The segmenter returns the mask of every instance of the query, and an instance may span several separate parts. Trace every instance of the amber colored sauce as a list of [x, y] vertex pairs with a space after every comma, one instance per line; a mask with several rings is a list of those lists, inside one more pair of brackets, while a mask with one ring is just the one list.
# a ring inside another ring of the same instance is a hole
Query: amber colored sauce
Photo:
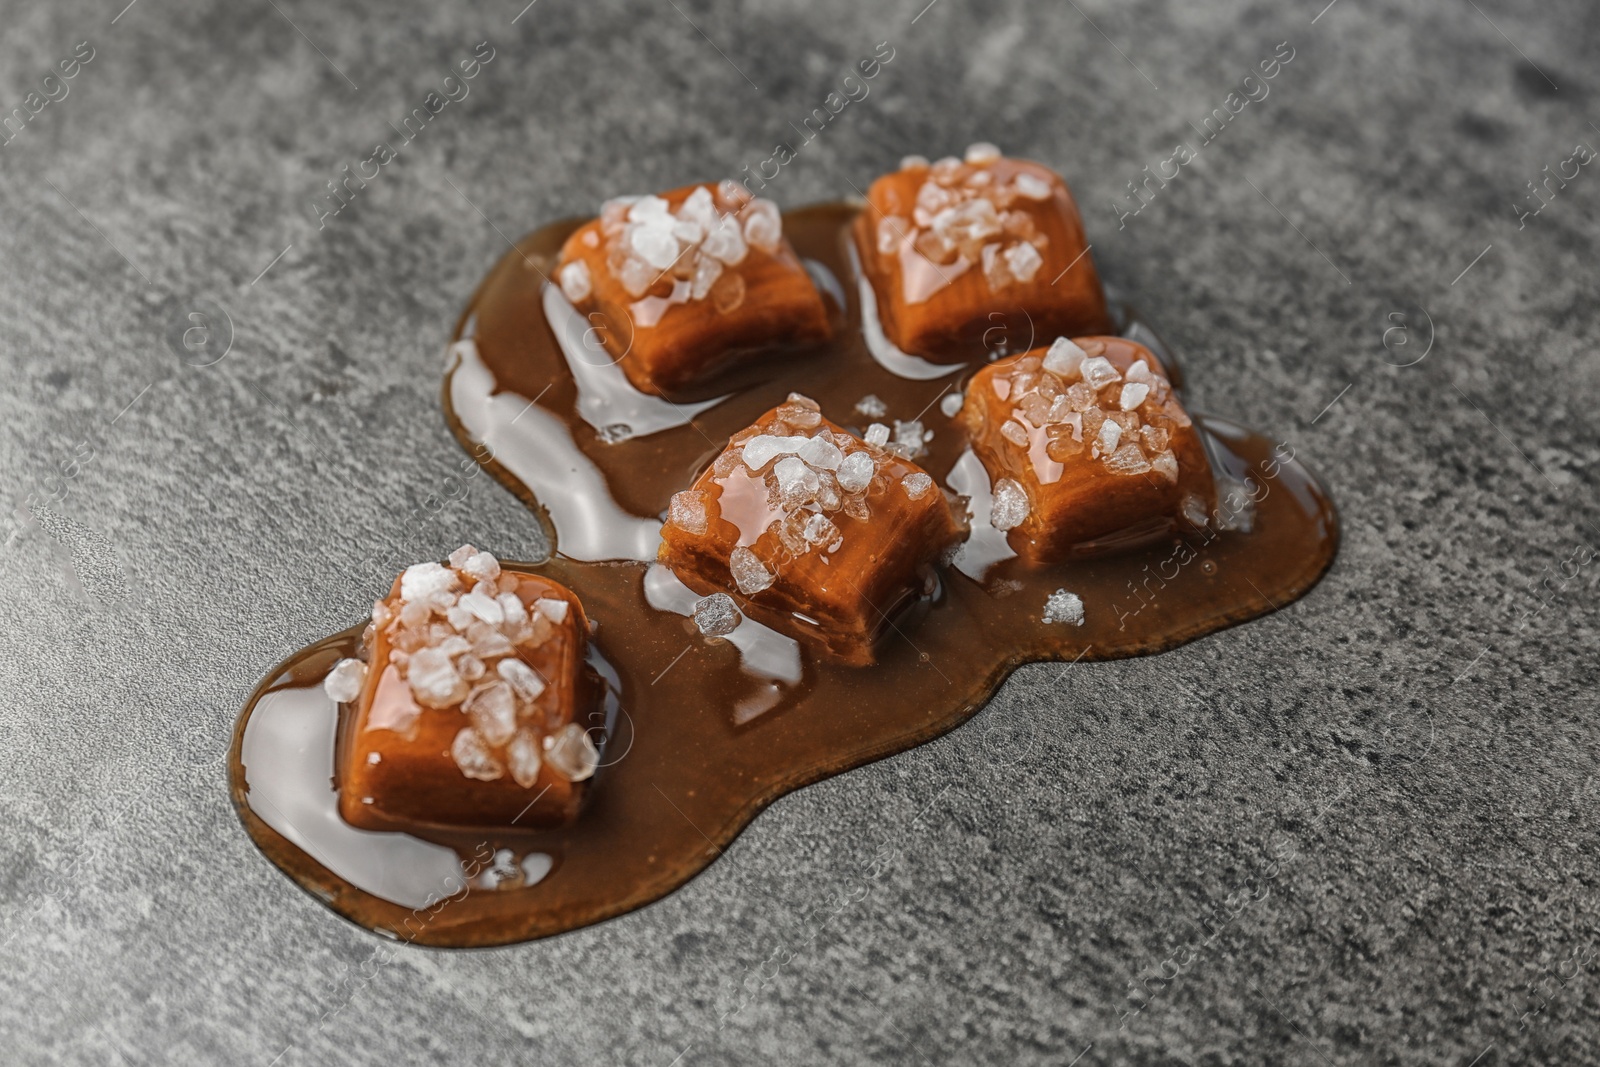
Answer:
[[[803, 678], [789, 687], [752, 677], [729, 642], [702, 637], [689, 620], [646, 604], [643, 562], [583, 562], [561, 552], [562, 498], [548, 498], [554, 531], [527, 487], [459, 416], [465, 394], [454, 370], [445, 385], [446, 416], [462, 443], [541, 516], [558, 554], [530, 569], [571, 587], [595, 622], [593, 663], [610, 676], [618, 712], [582, 814], [568, 827], [540, 832], [369, 833], [338, 825], [332, 779], [338, 709], [320, 691], [321, 678], [337, 658], [357, 654], [360, 626], [323, 640], [278, 667], [253, 694], [236, 727], [231, 767], [232, 797], [253, 840], [298, 884], [354, 923], [407, 940], [442, 946], [486, 946], [541, 938], [612, 917], [656, 900], [705, 869], [764, 806], [791, 790], [899, 752], [953, 729], [975, 712], [1015, 666], [1032, 661], [1104, 660], [1159, 652], [1280, 608], [1313, 587], [1337, 551], [1338, 521], [1328, 494], [1299, 461], [1275, 461], [1273, 442], [1220, 420], [1201, 418], [1222, 474], [1253, 479], [1257, 495], [1253, 529], [1190, 538], [1187, 550], [1172, 536], [1043, 568], [1006, 558], [976, 578], [945, 568], [938, 593], [897, 619], [871, 668], [835, 666], [802, 651]], [[528, 236], [490, 272], [463, 317], [459, 336], [471, 336], [499, 394], [531, 399], [568, 429], [577, 449], [596, 466], [620, 511], [654, 521], [733, 433], [796, 390], [813, 397], [834, 421], [860, 429], [868, 422], [852, 409], [869, 392], [888, 402], [891, 418], [920, 417], [935, 434], [919, 464], [943, 483], [966, 444], [936, 399], [947, 386], [957, 389], [988, 354], [958, 373], [920, 381], [896, 377], [872, 358], [861, 339], [856, 283], [844, 243], [854, 206], [824, 205], [787, 214], [784, 229], [799, 253], [831, 271], [845, 294], [831, 345], [750, 371], [740, 391], [681, 426], [608, 445], [577, 413], [577, 388], [545, 317], [540, 291], [562, 241], [578, 222], [558, 223]], [[472, 872], [496, 849], [523, 866], [508, 884], [460, 891], [447, 879], [419, 902], [430, 877], [451, 868], [448, 849]], [[1061, 587], [1078, 594], [1087, 608], [1083, 627], [1041, 622], [1046, 596]], [[1155, 348], [1181, 384], [1170, 351], [1124, 312], [1122, 330]], [[493, 531], [472, 528], [460, 537], [494, 550]]]

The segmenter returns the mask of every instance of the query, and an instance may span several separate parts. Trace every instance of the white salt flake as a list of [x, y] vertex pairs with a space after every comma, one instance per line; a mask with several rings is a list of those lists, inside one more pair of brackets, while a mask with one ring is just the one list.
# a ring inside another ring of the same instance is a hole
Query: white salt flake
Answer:
[[1001, 478], [994, 487], [990, 518], [991, 525], [998, 530], [1007, 531], [1020, 525], [1029, 515], [1030, 505], [1026, 492], [1018, 482], [1009, 478]]
[[478, 619], [492, 625], [498, 625], [504, 622], [504, 609], [496, 599], [479, 592], [474, 591], [463, 595], [458, 604]]
[[962, 407], [965, 395], [959, 391], [951, 391], [942, 397], [939, 404], [941, 412], [948, 417], [954, 417]]
[[630, 222], [645, 223], [669, 217], [669, 205], [666, 200], [654, 195], [646, 195], [630, 199], [627, 217]]
[[888, 413], [888, 406], [883, 400], [874, 394], [868, 394], [860, 399], [856, 404], [854, 409], [856, 413], [870, 419], [880, 419]]
[[709, 521], [704, 494], [699, 491], [689, 490], [674, 494], [669, 504], [669, 522], [688, 533], [698, 536], [703, 535], [707, 532]]
[[433, 561], [410, 566], [403, 573], [401, 578], [400, 595], [403, 602], [428, 600], [440, 593], [454, 593], [460, 586], [460, 580], [453, 571]]
[[995, 145], [988, 142], [975, 142], [966, 149], [964, 161], [969, 164], [980, 165], [992, 163], [1001, 158], [1001, 150]]
[[407, 680], [417, 703], [433, 708], [447, 708], [457, 704], [467, 696], [468, 687], [445, 652], [436, 648], [422, 648], [411, 655], [408, 666]]
[[1047, 624], [1065, 623], [1077, 626], [1083, 626], [1085, 619], [1083, 602], [1080, 597], [1063, 589], [1058, 589], [1047, 597], [1043, 613], [1043, 622]]
[[594, 774], [599, 764], [598, 750], [583, 728], [574, 723], [568, 723], [557, 734], [544, 738], [544, 760], [556, 771], [573, 782], [587, 779]]
[[782, 237], [781, 216], [774, 202], [763, 198], [755, 198], [740, 212], [744, 217], [744, 238], [750, 246], [769, 254], [776, 253], [781, 245]]
[[746, 258], [748, 249], [737, 219], [731, 216], [725, 216], [707, 235], [699, 248], [706, 255], [716, 259], [728, 266], [736, 266]]
[[1068, 338], [1059, 337], [1052, 343], [1043, 360], [1043, 368], [1053, 374], [1068, 379], [1077, 377], [1087, 356], [1083, 349]]
[[457, 569], [468, 578], [478, 582], [493, 582], [499, 577], [501, 570], [498, 559], [489, 552], [474, 552]]
[[366, 664], [356, 659], [345, 658], [338, 661], [325, 678], [324, 687], [327, 694], [331, 699], [341, 703], [354, 701], [359, 695], [364, 685], [367, 672]]
[[908, 498], [914, 501], [920, 499], [928, 493], [934, 486], [933, 479], [924, 472], [914, 472], [902, 478], [901, 485]]
[[740, 592], [748, 596], [753, 595], [769, 587], [774, 580], [773, 576], [749, 548], [741, 546], [734, 548], [730, 556], [730, 572]]
[[561, 289], [565, 297], [574, 304], [584, 301], [592, 294], [592, 282], [588, 266], [582, 260], [575, 260], [562, 268], [558, 276]]
[[1015, 190], [1020, 196], [1034, 200], [1045, 200], [1050, 198], [1052, 194], [1050, 186], [1048, 182], [1032, 174], [1026, 173], [1021, 173], [1016, 176], [1014, 183]]
[[469, 727], [459, 731], [452, 743], [451, 751], [454, 761], [463, 774], [475, 780], [495, 781], [504, 775], [504, 767], [489, 751], [483, 740], [473, 728]]
[[1179, 476], [1179, 467], [1175, 455], [1170, 452], [1161, 452], [1150, 460], [1151, 467], [1171, 483], [1176, 483]]
[[1150, 390], [1147, 384], [1128, 382], [1123, 385], [1120, 397], [1119, 405], [1122, 411], [1132, 411], [1144, 402]]
[[534, 603], [533, 608], [551, 622], [558, 624], [565, 622], [571, 606], [567, 600], [558, 598], [537, 598]]
[[894, 424], [894, 444], [897, 451], [906, 458], [914, 458], [924, 452], [924, 444], [930, 435], [926, 433], [923, 424], [918, 420], [904, 421], [896, 420]]
[[734, 600], [725, 593], [715, 593], [698, 601], [693, 608], [693, 617], [696, 625], [701, 633], [708, 636], [725, 636], [738, 627], [742, 620], [742, 616]]
[[1026, 283], [1032, 280], [1042, 265], [1043, 259], [1033, 244], [1026, 242], [1018, 242], [1006, 249], [1004, 256], [1006, 263], [1012, 274], [1019, 282]]
[[842, 452], [831, 440], [819, 435], [808, 440], [798, 451], [799, 458], [812, 467], [824, 470], [837, 470], [844, 457]]
[[1132, 383], [1139, 383], [1147, 385], [1154, 385], [1155, 377], [1144, 359], [1139, 359], [1132, 364], [1124, 376], [1126, 381]]
[[497, 595], [496, 601], [500, 605], [506, 626], [519, 627], [529, 621], [525, 605], [515, 593], [505, 592]]
[[448, 565], [452, 568], [458, 570], [462, 569], [470, 558], [477, 554], [478, 549], [469, 543], [461, 546], [452, 552], [447, 559]]
[[546, 690], [546, 684], [543, 678], [523, 661], [512, 656], [499, 661], [496, 667], [496, 673], [504, 680], [519, 699], [526, 702], [533, 702]]
[[1092, 389], [1097, 391], [1121, 379], [1121, 375], [1110, 361], [1100, 355], [1084, 359], [1080, 368], [1084, 381]]
[[679, 240], [672, 234], [672, 225], [669, 219], [664, 225], [637, 225], [632, 228], [628, 246], [644, 262], [658, 271], [664, 271], [673, 266], [680, 254]]
[[796, 453], [812, 439], [800, 435], [780, 437], [774, 435], [760, 434], [748, 440], [742, 448], [741, 455], [744, 463], [751, 471], [759, 471], [776, 457]]
[[513, 779], [523, 788], [531, 788], [536, 784], [542, 764], [541, 745], [536, 735], [527, 730], [520, 730], [507, 747], [507, 764]]
[[841, 463], [838, 470], [837, 478], [840, 489], [847, 493], [855, 493], [866, 489], [875, 474], [875, 463], [871, 455], [864, 451], [856, 451], [847, 456]]
[[881, 448], [888, 443], [890, 436], [889, 426], [879, 423], [873, 423], [867, 429], [864, 436], [865, 442], [870, 445]]
[[834, 551], [843, 542], [837, 525], [824, 514], [813, 514], [807, 521], [803, 531], [803, 536], [808, 543], [821, 546], [829, 551]]
[[[1105, 458], [1105, 467], [1113, 473], [1126, 476], [1143, 474], [1152, 470], [1152, 465], [1139, 447], [1129, 442]], [[1106, 427], [1116, 425], [1108, 420]]]
[[1119, 424], [1107, 418], [1102, 425], [1097, 442], [1098, 449], [1102, 456], [1109, 456], [1117, 450], [1122, 430]]
[[463, 704], [463, 709], [467, 714], [480, 735], [490, 746], [501, 746], [510, 740], [516, 730], [516, 701], [511, 687], [503, 681], [494, 681], [475, 688]]

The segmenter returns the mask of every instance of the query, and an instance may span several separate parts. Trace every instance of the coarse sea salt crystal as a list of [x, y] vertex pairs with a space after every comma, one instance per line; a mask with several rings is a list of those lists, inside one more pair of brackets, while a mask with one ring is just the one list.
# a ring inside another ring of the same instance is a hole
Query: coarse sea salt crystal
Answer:
[[1121, 376], [1109, 359], [1099, 356], [1084, 359], [1080, 368], [1084, 380], [1090, 388], [1097, 391], [1121, 379]]
[[968, 146], [965, 153], [965, 162], [969, 164], [981, 165], [994, 162], [1001, 158], [1000, 149], [994, 144], [987, 142], [976, 142]]
[[[1105, 467], [1113, 473], [1126, 476], [1146, 473], [1152, 469], [1152, 465], [1137, 445], [1130, 443], [1122, 446], [1105, 458]], [[1106, 426], [1116, 425], [1107, 421]]]
[[941, 412], [948, 417], [954, 417], [962, 407], [964, 399], [964, 394], [958, 390], [944, 394], [939, 403]]
[[888, 444], [890, 436], [890, 430], [888, 426], [880, 423], [873, 423], [867, 429], [864, 435], [864, 441], [869, 445], [881, 448]]
[[688, 533], [698, 536], [707, 533], [709, 521], [704, 494], [699, 491], [689, 490], [674, 494], [669, 505], [669, 522]]
[[994, 487], [990, 519], [991, 525], [998, 530], [1007, 531], [1020, 525], [1027, 517], [1030, 510], [1030, 505], [1025, 491], [1018, 481], [1008, 478], [1003, 478], [998, 480]]
[[1083, 603], [1080, 597], [1063, 589], [1058, 589], [1047, 597], [1042, 618], [1046, 624], [1065, 623], [1081, 627], [1085, 620]]
[[797, 456], [786, 456], [775, 465], [772, 473], [776, 480], [780, 495], [790, 504], [802, 504], [814, 497], [820, 487], [820, 480], [816, 472]]
[[914, 472], [902, 478], [901, 485], [908, 498], [914, 501], [922, 498], [933, 488], [934, 482], [930, 476], [922, 472]]
[[350, 702], [358, 697], [365, 682], [367, 670], [365, 663], [355, 659], [346, 658], [338, 661], [326, 676], [324, 684], [325, 691], [330, 698], [338, 702]]
[[768, 199], [758, 198], [751, 201], [742, 212], [745, 218], [744, 237], [750, 246], [769, 254], [776, 253], [781, 245], [782, 237], [781, 217], [775, 204]]
[[572, 781], [585, 780], [594, 774], [599, 764], [598, 750], [583, 728], [575, 723], [569, 723], [555, 734], [544, 739], [544, 760], [556, 771]]
[[782, 437], [764, 434], [759, 434], [746, 442], [741, 451], [741, 456], [746, 466], [753, 471], [759, 471], [776, 457], [795, 453], [812, 439], [799, 435]]
[[884, 417], [888, 411], [888, 406], [883, 400], [874, 394], [868, 394], [860, 399], [856, 404], [854, 409], [856, 413], [868, 418], [877, 419]]
[[546, 683], [540, 675], [520, 659], [508, 657], [499, 661], [495, 668], [498, 675], [508, 684], [519, 699], [530, 702], [538, 698], [546, 688]]
[[1130, 366], [1124, 377], [1127, 382], [1150, 385], [1154, 383], [1155, 378], [1145, 360], [1139, 359]]
[[526, 608], [519, 597], [513, 592], [505, 592], [497, 595], [496, 599], [501, 607], [505, 624], [512, 627], [520, 627], [528, 621]]
[[748, 249], [737, 219], [731, 216], [725, 216], [706, 236], [700, 247], [703, 253], [716, 259], [728, 266], [736, 266], [746, 257]]
[[866, 489], [875, 474], [875, 463], [871, 455], [864, 451], [858, 451], [852, 453], [843, 460], [838, 469], [837, 478], [840, 489], [847, 493], [855, 493]]
[[416, 702], [428, 707], [445, 708], [458, 704], [467, 694], [467, 686], [452, 663], [449, 655], [437, 648], [422, 648], [411, 655], [408, 666], [407, 679]]
[[1119, 407], [1124, 411], [1131, 411], [1144, 402], [1150, 390], [1148, 385], [1140, 383], [1126, 382], [1123, 386], [1120, 396]]
[[672, 223], [668, 218], [662, 225], [636, 224], [631, 232], [629, 246], [636, 255], [651, 267], [663, 272], [673, 266], [680, 253], [679, 242], [672, 232]]
[[741, 546], [733, 549], [729, 562], [731, 574], [740, 592], [748, 596], [753, 595], [769, 587], [774, 580], [773, 576], [749, 548]]
[[493, 625], [498, 625], [504, 622], [504, 610], [497, 600], [482, 593], [474, 591], [460, 597], [459, 606], [480, 620]]
[[830, 440], [820, 435], [808, 440], [798, 451], [799, 458], [813, 467], [825, 470], [837, 470], [844, 457], [842, 451]]
[[1018, 281], [1026, 283], [1032, 280], [1042, 265], [1043, 260], [1036, 248], [1029, 242], [1018, 242], [1006, 249], [1004, 256], [1007, 266]]
[[716, 593], [702, 599], [695, 604], [692, 616], [699, 631], [706, 636], [724, 636], [735, 630], [743, 619], [734, 600], [725, 593]]
[[803, 536], [807, 542], [824, 547], [831, 551], [841, 540], [837, 526], [825, 514], [813, 514], [807, 521], [803, 531]]
[[907, 458], [913, 458], [924, 451], [924, 445], [929, 436], [920, 420], [901, 421], [897, 419], [894, 423], [894, 443], [897, 450]]
[[533, 608], [551, 622], [559, 624], [564, 622], [568, 615], [570, 607], [569, 602], [564, 599], [556, 598], [537, 598], [534, 603]]
[[1032, 174], [1023, 172], [1017, 175], [1014, 181], [1015, 190], [1019, 195], [1031, 200], [1042, 200], [1049, 199], [1051, 195], [1051, 188], [1048, 182]]
[[520, 730], [507, 747], [507, 766], [514, 780], [523, 788], [530, 788], [536, 783], [542, 763], [541, 745], [537, 737], [530, 730]]
[[1097, 443], [1100, 454], [1104, 456], [1109, 456], [1117, 450], [1122, 430], [1119, 424], [1107, 418], [1103, 424], [1099, 433]]
[[592, 281], [587, 265], [582, 261], [574, 261], [563, 267], [558, 276], [561, 289], [564, 296], [573, 303], [579, 303], [588, 298], [592, 291]]
[[1074, 378], [1079, 374], [1082, 364], [1087, 357], [1082, 348], [1068, 338], [1060, 337], [1052, 343], [1043, 360], [1043, 368], [1051, 373], [1064, 378]]
[[1179, 467], [1175, 456], [1170, 452], [1161, 452], [1153, 457], [1150, 461], [1152, 469], [1163, 476], [1168, 481], [1175, 484], [1179, 476]]
[[454, 761], [463, 774], [475, 780], [494, 781], [503, 776], [504, 768], [489, 751], [482, 738], [475, 729], [469, 727], [459, 731], [452, 743], [451, 751]]
[[431, 598], [437, 593], [452, 593], [460, 587], [460, 581], [453, 571], [433, 561], [410, 566], [403, 573], [401, 578], [400, 595], [403, 602], [420, 601]]
[[500, 746], [510, 740], [516, 730], [516, 701], [511, 687], [503, 681], [494, 681], [475, 688], [463, 704], [464, 710], [483, 739], [492, 746]]

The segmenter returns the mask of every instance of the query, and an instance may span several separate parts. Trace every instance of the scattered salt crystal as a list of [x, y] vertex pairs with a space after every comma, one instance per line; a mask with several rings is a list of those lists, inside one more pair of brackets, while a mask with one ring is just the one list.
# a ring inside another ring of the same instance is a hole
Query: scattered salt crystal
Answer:
[[540, 675], [520, 659], [509, 657], [499, 661], [496, 667], [496, 672], [510, 687], [512, 692], [521, 700], [529, 702], [537, 699], [546, 687], [546, 683]]
[[897, 419], [894, 423], [894, 443], [897, 451], [906, 458], [914, 458], [924, 451], [924, 444], [930, 435], [926, 433], [920, 420], [901, 421]]
[[820, 412], [820, 405], [813, 399], [797, 392], [792, 392], [787, 395], [785, 405], [794, 405], [815, 412]]
[[628, 242], [631, 250], [649, 266], [663, 272], [674, 265], [680, 253], [679, 241], [672, 233], [672, 225], [669, 219], [662, 225], [636, 225], [632, 227]]
[[1063, 589], [1058, 589], [1047, 597], [1043, 613], [1043, 622], [1048, 624], [1067, 623], [1076, 626], [1083, 626], [1085, 620], [1083, 603], [1080, 597]]
[[427, 621], [431, 617], [432, 611], [431, 605], [425, 601], [411, 601], [403, 603], [399, 614], [401, 627], [408, 628], [419, 626]]
[[460, 581], [453, 571], [433, 561], [410, 566], [402, 574], [400, 592], [402, 601], [419, 601], [431, 598], [437, 593], [452, 593], [460, 587]]
[[1083, 359], [1081, 370], [1084, 381], [1092, 389], [1097, 391], [1121, 379], [1121, 375], [1110, 361], [1100, 355]]
[[473, 623], [476, 618], [470, 611], [458, 605], [454, 605], [446, 610], [446, 619], [453, 628], [459, 632], [463, 632]]
[[842, 542], [842, 538], [836, 525], [824, 514], [813, 514], [807, 521], [803, 531], [804, 539], [811, 544], [820, 545], [829, 551], [834, 551]]
[[860, 399], [856, 404], [854, 409], [856, 413], [868, 418], [876, 419], [884, 417], [887, 413], [888, 407], [884, 401], [874, 394], [868, 394]]
[[516, 729], [516, 701], [511, 687], [503, 681], [494, 681], [476, 687], [463, 704], [464, 710], [483, 739], [492, 746], [500, 746], [510, 740]]
[[[1152, 469], [1152, 465], [1137, 445], [1130, 443], [1122, 446], [1104, 460], [1106, 468], [1113, 473], [1126, 476], [1144, 474]], [[1108, 422], [1108, 426], [1115, 424]]]
[[1170, 482], [1176, 484], [1179, 474], [1179, 467], [1175, 456], [1170, 452], [1161, 452], [1153, 457], [1150, 461], [1151, 467]]
[[1018, 242], [1006, 249], [1004, 256], [1007, 266], [1019, 282], [1026, 283], [1031, 281], [1043, 264], [1043, 259], [1033, 244], [1026, 242]]
[[969, 164], [981, 165], [994, 162], [1001, 158], [1001, 151], [996, 145], [986, 142], [977, 142], [968, 146], [965, 153], [965, 162]]
[[364, 684], [367, 671], [366, 664], [356, 659], [345, 658], [338, 661], [325, 678], [324, 687], [328, 696], [338, 702], [350, 702], [358, 697]]
[[520, 730], [507, 747], [507, 764], [513, 778], [521, 787], [530, 788], [536, 784], [541, 766], [542, 760], [540, 743], [536, 735], [527, 730]]
[[1045, 200], [1051, 197], [1051, 188], [1048, 182], [1032, 174], [1026, 173], [1019, 173], [1014, 180], [1015, 189], [1019, 196], [1034, 200]]
[[1014, 419], [1008, 419], [1001, 428], [1001, 435], [1007, 440], [1019, 447], [1026, 448], [1030, 446], [1030, 436], [1028, 430], [1020, 423]]
[[458, 634], [451, 634], [438, 641], [434, 648], [451, 659], [471, 651], [471, 645], [468, 640]]
[[1166, 429], [1145, 424], [1140, 430], [1141, 437], [1145, 448], [1152, 453], [1159, 453], [1167, 450], [1170, 439], [1170, 434]]
[[477, 780], [490, 781], [499, 779], [504, 773], [504, 768], [489, 751], [482, 738], [475, 729], [469, 727], [459, 731], [452, 743], [451, 750], [453, 759], [464, 775]]
[[469, 543], [461, 546], [448, 555], [447, 559], [448, 565], [452, 568], [458, 570], [462, 569], [470, 558], [477, 554], [478, 549]]
[[934, 483], [930, 476], [922, 472], [914, 472], [902, 478], [901, 484], [907, 496], [912, 500], [918, 500], [928, 493], [933, 487]]
[[513, 643], [498, 629], [481, 622], [475, 624], [468, 634], [471, 652], [482, 659], [487, 660], [510, 654], [514, 651]]
[[812, 439], [799, 435], [782, 437], [764, 434], [760, 434], [745, 442], [741, 454], [744, 463], [751, 471], [759, 471], [776, 457], [795, 453]]
[[559, 624], [565, 621], [569, 613], [570, 605], [565, 599], [555, 598], [537, 598], [534, 603], [533, 608], [551, 622]]
[[704, 254], [720, 261], [728, 266], [737, 266], [747, 256], [747, 246], [737, 219], [726, 215], [707, 235], [700, 247]]
[[1119, 405], [1122, 411], [1132, 411], [1144, 402], [1151, 388], [1147, 384], [1128, 382], [1123, 385]]
[[890, 435], [889, 427], [879, 423], [873, 423], [867, 429], [864, 436], [864, 441], [869, 445], [881, 448], [888, 443]]
[[1052, 343], [1043, 360], [1043, 368], [1051, 373], [1064, 378], [1074, 378], [1079, 374], [1082, 364], [1087, 357], [1082, 348], [1068, 338], [1059, 337]]
[[903, 170], [916, 169], [926, 169], [930, 164], [928, 159], [925, 156], [914, 154], [903, 156], [900, 162], [899, 169]]
[[724, 593], [715, 593], [698, 601], [693, 608], [693, 617], [696, 625], [701, 633], [708, 636], [724, 636], [736, 629], [742, 620], [742, 616], [732, 598]]
[[458, 671], [463, 679], [470, 683], [475, 682], [482, 678], [487, 671], [487, 668], [483, 661], [469, 652], [458, 657], [455, 662]]
[[632, 199], [627, 216], [629, 222], [647, 222], [667, 217], [669, 213], [669, 206], [666, 200], [654, 195], [646, 195]]
[[427, 707], [444, 708], [456, 705], [466, 696], [468, 687], [455, 668], [448, 654], [437, 648], [421, 648], [411, 655], [408, 667], [407, 680], [417, 702]]
[[557, 734], [544, 738], [545, 761], [556, 771], [572, 781], [585, 780], [594, 774], [599, 764], [599, 752], [582, 727], [574, 723], [568, 723]]
[[689, 490], [674, 494], [669, 504], [669, 522], [688, 533], [698, 536], [707, 533], [709, 520], [704, 495], [701, 491]]
[[698, 245], [705, 235], [705, 229], [696, 221], [680, 219], [673, 224], [670, 231], [674, 238], [686, 245]]
[[782, 230], [781, 217], [776, 206], [771, 200], [756, 198], [750, 202], [742, 212], [745, 218], [744, 237], [750, 246], [769, 254], [776, 253], [782, 242]]
[[963, 392], [953, 391], [946, 394], [940, 401], [940, 410], [946, 417], [954, 417], [963, 405], [964, 397]]
[[722, 275], [724, 268], [722, 262], [708, 256], [697, 256], [691, 283], [691, 298], [696, 300], [703, 299], [711, 290], [713, 286]]
[[775, 465], [773, 471], [780, 495], [789, 504], [796, 505], [805, 503], [812, 499], [820, 487], [820, 479], [815, 471], [797, 456], [786, 456]]
[[864, 451], [856, 451], [847, 456], [840, 465], [837, 476], [839, 488], [847, 493], [855, 493], [866, 489], [875, 474], [875, 463], [871, 455]]
[[578, 303], [587, 299], [592, 291], [591, 277], [587, 266], [582, 260], [575, 260], [562, 268], [558, 277], [563, 294], [571, 302]]
[[990, 519], [992, 527], [1002, 531], [1007, 531], [1021, 524], [1029, 516], [1030, 504], [1024, 488], [1015, 479], [1001, 478], [994, 487]]
[[696, 188], [683, 202], [676, 213], [676, 217], [681, 220], [696, 223], [704, 230], [715, 224], [718, 218], [712, 193], [709, 187], [703, 185]]
[[494, 625], [498, 625], [504, 622], [504, 611], [497, 600], [478, 592], [471, 592], [462, 596], [459, 603], [461, 607], [482, 621]]
[[746, 595], [753, 595], [769, 587], [773, 581], [773, 576], [749, 548], [741, 546], [734, 548], [730, 556], [730, 572], [740, 592]]
[[629, 294], [636, 298], [642, 297], [650, 288], [660, 275], [660, 271], [638, 257], [630, 255], [625, 259], [617, 273], [618, 280]]
[[500, 606], [507, 626], [517, 627], [527, 623], [527, 611], [521, 599], [515, 593], [508, 592], [498, 594], [496, 601]]
[[1102, 425], [1098, 437], [1097, 445], [1100, 455], [1109, 456], [1117, 450], [1122, 431], [1121, 425], [1107, 418]]
[[830, 440], [819, 434], [806, 442], [798, 451], [799, 458], [812, 467], [827, 470], [837, 470], [844, 457], [842, 451]]
[[1141, 358], [1133, 363], [1124, 376], [1127, 382], [1152, 385], [1155, 379], [1146, 361]]
[[374, 602], [371, 614], [371, 618], [373, 625], [380, 629], [387, 627], [394, 617], [394, 613], [386, 600], [380, 600]]

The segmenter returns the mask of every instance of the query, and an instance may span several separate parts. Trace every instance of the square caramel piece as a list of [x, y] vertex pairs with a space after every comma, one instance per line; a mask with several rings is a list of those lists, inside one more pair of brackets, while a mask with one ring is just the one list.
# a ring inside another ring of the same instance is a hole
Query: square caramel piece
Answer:
[[1155, 535], [1178, 528], [1180, 522], [1202, 527], [1215, 502], [1213, 478], [1203, 443], [1155, 356], [1140, 343], [1105, 335], [1065, 340], [987, 365], [969, 383], [959, 417], [992, 483], [991, 525], [1008, 533], [1008, 542], [1024, 558], [1058, 562], [1078, 547]]
[[579, 599], [560, 584], [536, 575], [501, 570], [494, 556], [468, 546], [453, 553], [448, 564], [424, 563], [407, 568], [386, 598], [377, 602], [364, 640], [366, 659], [340, 661], [326, 683], [330, 695], [346, 703], [339, 749], [339, 810], [346, 823], [365, 829], [393, 830], [415, 825], [534, 828], [565, 823], [577, 814], [585, 784], [598, 767], [598, 749], [589, 735], [591, 712], [598, 708], [599, 684], [585, 663], [587, 624]]
[[931, 578], [931, 565], [963, 532], [944, 492], [911, 458], [924, 444], [920, 423], [900, 424], [892, 444], [888, 427], [875, 423], [862, 440], [823, 417], [814, 401], [792, 393], [788, 400], [731, 438], [726, 448], [690, 489], [673, 496], [658, 557], [691, 589], [702, 595], [731, 594], [746, 615], [813, 646], [835, 661], [861, 666], [874, 662], [873, 643], [898, 609], [922, 594]]
[[916, 355], [962, 359], [983, 348], [985, 337], [1001, 325], [1007, 337], [1027, 339], [1109, 333], [1112, 327], [1102, 286], [1086, 246], [1084, 230], [1075, 202], [1061, 177], [1041, 164], [1004, 157], [990, 144], [974, 144], [962, 160], [951, 157], [930, 164], [920, 157], [907, 157], [900, 170], [878, 178], [867, 193], [868, 205], [853, 225], [854, 242], [886, 337], [901, 350]]
[[773, 201], [751, 197], [741, 184], [727, 179], [717, 185], [691, 185], [656, 196], [622, 197], [606, 201], [598, 218], [580, 227], [565, 242], [555, 277], [568, 300], [598, 328], [598, 335], [636, 389], [659, 396], [676, 393], [724, 368], [762, 353], [795, 349], [827, 340], [831, 332], [829, 313], [813, 280], [783, 234], [781, 215]]

